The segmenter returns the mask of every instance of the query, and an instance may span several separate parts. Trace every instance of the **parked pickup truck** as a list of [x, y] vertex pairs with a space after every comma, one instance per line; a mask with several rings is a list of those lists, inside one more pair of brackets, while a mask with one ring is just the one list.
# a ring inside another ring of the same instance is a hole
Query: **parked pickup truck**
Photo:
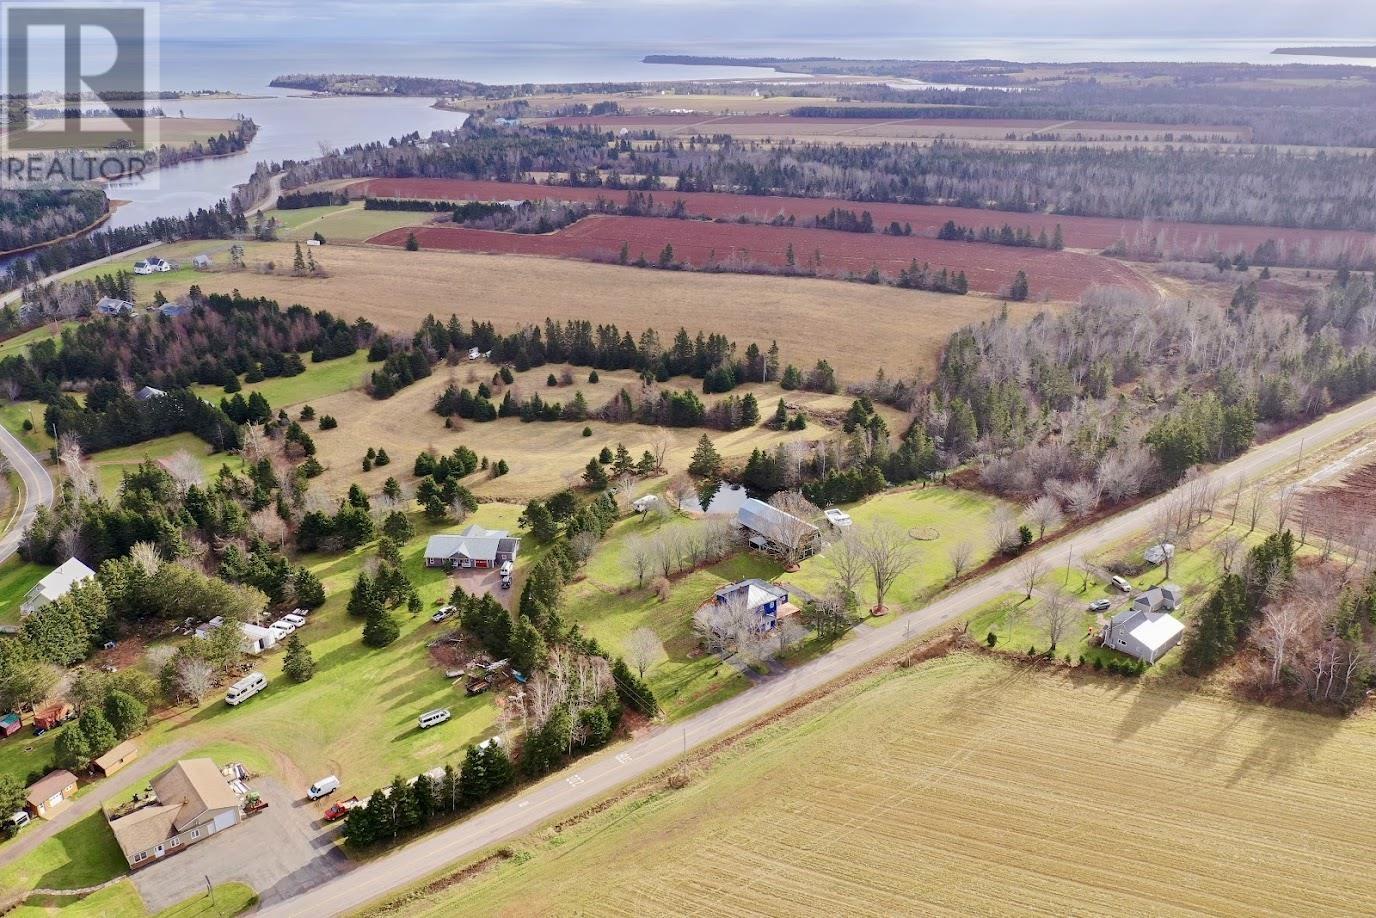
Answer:
[[363, 805], [356, 795], [345, 800], [339, 801], [331, 805], [324, 813], [324, 819], [328, 822], [333, 822], [345, 817], [349, 811], [356, 807]]

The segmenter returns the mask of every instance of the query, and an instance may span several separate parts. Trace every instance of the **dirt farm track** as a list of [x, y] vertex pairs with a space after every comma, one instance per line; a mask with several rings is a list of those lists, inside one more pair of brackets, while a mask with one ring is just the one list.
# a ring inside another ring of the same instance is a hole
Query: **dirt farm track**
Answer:
[[1092, 286], [1123, 286], [1150, 293], [1151, 286], [1127, 266], [1098, 255], [899, 236], [663, 218], [593, 215], [557, 232], [541, 235], [505, 233], [450, 226], [429, 226], [391, 230], [370, 239], [370, 243], [401, 247], [413, 231], [422, 247], [454, 251], [570, 257], [594, 261], [612, 261], [625, 243], [632, 261], [642, 255], [652, 263], [667, 243], [672, 244], [675, 260], [697, 267], [767, 265], [779, 269], [786, 265], [788, 248], [792, 245], [797, 265], [804, 270], [820, 255], [818, 273], [825, 275], [865, 274], [873, 267], [893, 279], [913, 261], [930, 264], [933, 270], [965, 271], [972, 291], [997, 294], [1006, 290], [1019, 269], [1028, 272], [1033, 298], [1074, 300]]
[[[801, 221], [828, 213], [834, 207], [870, 212], [877, 228], [894, 221], [911, 224], [915, 235], [933, 236], [948, 219], [971, 228], [1008, 226], [1051, 234], [1059, 224], [1067, 247], [1101, 251], [1121, 241], [1135, 248], [1151, 240], [1159, 251], [1180, 257], [1204, 257], [1213, 252], [1252, 251], [1270, 238], [1288, 252], [1307, 252], [1335, 256], [1344, 250], [1355, 265], [1376, 256], [1376, 234], [1366, 232], [1159, 221], [1010, 212], [943, 206], [701, 192], [654, 191], [658, 203], [669, 204], [683, 199], [689, 214], [729, 220], [743, 215], [757, 222], [790, 215]], [[623, 204], [631, 192], [608, 189], [449, 179], [370, 179], [350, 186], [351, 196], [468, 200], [543, 199], [591, 203], [600, 198]]]

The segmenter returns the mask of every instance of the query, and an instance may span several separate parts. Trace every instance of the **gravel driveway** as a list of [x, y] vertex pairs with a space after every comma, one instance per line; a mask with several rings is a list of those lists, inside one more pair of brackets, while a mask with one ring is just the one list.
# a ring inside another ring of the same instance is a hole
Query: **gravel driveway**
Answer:
[[266, 810], [247, 818], [239, 825], [163, 861], [134, 872], [133, 881], [152, 914], [205, 891], [206, 876], [214, 884], [238, 881], [253, 887], [263, 904], [272, 904], [301, 893], [347, 870], [350, 863], [334, 845], [339, 825], [323, 823], [321, 815], [330, 802], [310, 803], [300, 794], [292, 794], [271, 778], [257, 777], [249, 783], [270, 805]]

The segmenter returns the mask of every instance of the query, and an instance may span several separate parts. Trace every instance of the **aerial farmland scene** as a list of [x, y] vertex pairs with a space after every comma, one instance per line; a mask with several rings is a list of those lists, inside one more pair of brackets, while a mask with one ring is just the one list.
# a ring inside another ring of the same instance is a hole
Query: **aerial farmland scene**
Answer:
[[709, 5], [631, 0], [494, 4], [120, 0], [98, 5], [1, 2], [0, 179], [0, 917], [284, 916], [1345, 915], [1376, 913], [1376, 796], [1376, 61], [1376, 10], [1354, 0], [1048, 4], [979, 0], [959, 12], [927, 1]]

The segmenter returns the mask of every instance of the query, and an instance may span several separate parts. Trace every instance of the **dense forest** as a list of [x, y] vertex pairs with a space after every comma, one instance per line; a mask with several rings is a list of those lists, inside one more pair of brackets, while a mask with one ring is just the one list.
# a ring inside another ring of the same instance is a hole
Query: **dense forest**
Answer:
[[86, 228], [107, 213], [108, 200], [100, 188], [40, 189], [30, 190], [0, 189], [0, 251], [9, 251], [35, 246]]
[[532, 173], [556, 173], [558, 183], [589, 187], [725, 191], [744, 194], [822, 197], [1104, 217], [1376, 231], [1376, 183], [1375, 154], [1330, 154], [1315, 157], [1263, 148], [1219, 154], [1203, 150], [1130, 148], [1107, 149], [1068, 145], [1026, 151], [952, 143], [863, 145], [741, 142], [724, 135], [635, 143], [630, 138], [584, 129], [537, 128], [500, 129], [478, 125], [438, 136], [450, 143], [439, 148], [406, 142], [355, 147], [288, 170], [283, 187], [294, 188], [317, 181], [350, 177], [405, 176], [530, 181]]

